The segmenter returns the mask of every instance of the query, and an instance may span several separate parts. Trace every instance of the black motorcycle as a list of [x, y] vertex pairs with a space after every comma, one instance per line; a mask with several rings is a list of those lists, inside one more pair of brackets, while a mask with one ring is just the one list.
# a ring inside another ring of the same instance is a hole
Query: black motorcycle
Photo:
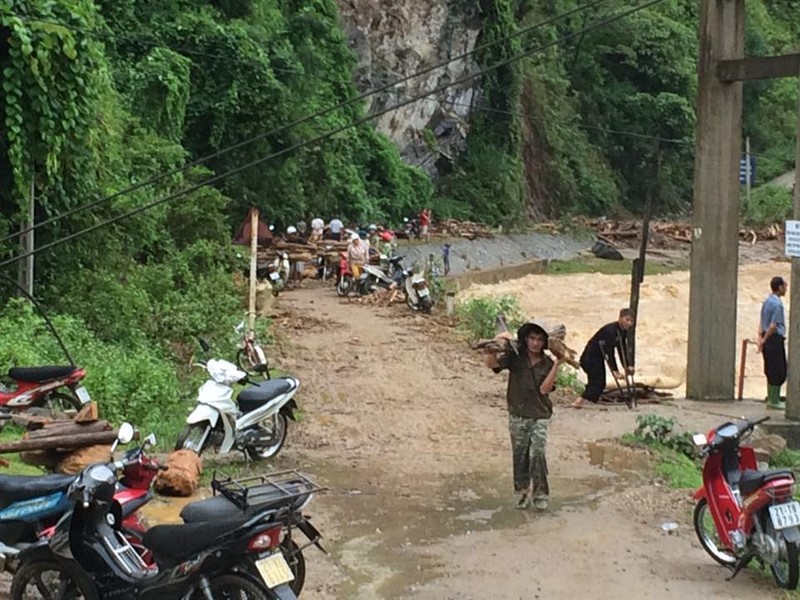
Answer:
[[[297, 600], [289, 584], [295, 576], [281, 551], [272, 551], [283, 530], [283, 516], [296, 508], [283, 497], [276, 508], [272, 503], [259, 503], [238, 514], [208, 522], [153, 527], [144, 534], [143, 543], [152, 553], [155, 565], [147, 565], [122, 533], [120, 507], [113, 499], [117, 478], [113, 464], [97, 463], [85, 468], [69, 488], [68, 495], [74, 506], [59, 522], [52, 537], [23, 551], [12, 583], [11, 596], [14, 600], [27, 600], [31, 598], [67, 598], [71, 600], [134, 599], [191, 600], [233, 598], [252, 600]], [[133, 436], [133, 428], [125, 423], [120, 429], [120, 441]], [[252, 557], [254, 570], [241, 568]]]

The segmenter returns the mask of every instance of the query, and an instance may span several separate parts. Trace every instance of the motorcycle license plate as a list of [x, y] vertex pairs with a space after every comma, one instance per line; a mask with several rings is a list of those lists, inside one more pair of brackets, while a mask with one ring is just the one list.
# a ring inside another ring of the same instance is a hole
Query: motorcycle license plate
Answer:
[[794, 501], [791, 502], [769, 506], [770, 517], [776, 530], [780, 530], [790, 527], [800, 526], [800, 502]]
[[279, 279], [280, 277], [280, 275], [279, 274], [275, 272], [270, 272], [269, 275], [270, 280], [275, 281]]
[[266, 586], [271, 589], [294, 580], [294, 575], [282, 554], [276, 553], [264, 558], [257, 560], [255, 564]]
[[76, 395], [81, 403], [82, 404], [88, 404], [91, 400], [90, 394], [86, 388], [82, 386], [75, 388]]

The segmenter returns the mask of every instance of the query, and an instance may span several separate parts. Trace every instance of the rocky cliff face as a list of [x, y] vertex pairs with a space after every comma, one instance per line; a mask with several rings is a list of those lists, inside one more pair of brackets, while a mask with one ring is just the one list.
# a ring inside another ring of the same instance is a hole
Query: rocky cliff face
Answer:
[[[481, 25], [476, 2], [466, 0], [337, 0], [342, 14], [343, 27], [359, 60], [355, 81], [361, 91], [377, 88], [475, 48]], [[433, 175], [442, 174], [449, 169], [451, 161], [463, 147], [467, 132], [467, 123], [471, 105], [478, 90], [476, 79], [415, 102], [383, 116], [377, 122], [377, 127], [397, 143], [405, 160], [424, 169]], [[447, 65], [371, 98], [369, 110], [373, 112], [462, 78], [475, 71], [478, 67], [470, 57]]]

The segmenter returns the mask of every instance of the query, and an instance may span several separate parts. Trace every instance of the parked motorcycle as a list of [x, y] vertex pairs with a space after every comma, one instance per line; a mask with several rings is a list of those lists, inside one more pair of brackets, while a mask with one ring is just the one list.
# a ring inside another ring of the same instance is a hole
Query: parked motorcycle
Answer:
[[267, 277], [272, 288], [272, 293], [276, 298], [285, 287], [289, 280], [291, 269], [288, 252], [282, 251], [278, 251], [277, 255], [273, 262], [269, 265]]
[[[67, 491], [72, 508], [59, 522], [52, 537], [21, 552], [19, 567], [12, 582], [11, 597], [15, 600], [24, 600], [32, 597], [134, 600], [138, 599], [187, 600], [194, 598], [247, 598], [251, 600], [297, 600], [288, 584], [294, 576], [280, 552], [271, 553], [269, 548], [282, 526], [276, 518], [282, 510], [263, 505], [237, 517], [193, 524], [155, 526], [145, 533], [143, 543], [154, 557], [154, 567], [145, 563], [123, 534], [118, 504], [113, 500], [117, 480], [114, 464], [96, 463], [84, 469]], [[260, 581], [247, 572], [237, 570], [240, 563], [256, 554], [254, 561]], [[130, 440], [134, 430], [128, 423], [120, 428], [120, 441]]]
[[[21, 550], [42, 538], [51, 535], [58, 520], [71, 506], [66, 492], [77, 477], [72, 475], [20, 476], [6, 475], [0, 477], [0, 570], [14, 571], [16, 567], [16, 558]], [[143, 441], [142, 445], [127, 451], [116, 465], [122, 471], [115, 497], [121, 508], [122, 523], [125, 531], [132, 534], [132, 542], [138, 548], [134, 541], [143, 535], [146, 527], [138, 510], [152, 499], [151, 484], [161, 466], [158, 461], [148, 455], [147, 450], [155, 446], [155, 436], [151, 434]], [[142, 555], [147, 556], [143, 548]]]
[[72, 410], [78, 410], [91, 401], [90, 395], [84, 386], [78, 384], [87, 376], [85, 369], [74, 366], [41, 366], [39, 367], [15, 367], [8, 370], [8, 377], [14, 381], [14, 388], [10, 389], [0, 386], [0, 411], [9, 412], [27, 410], [33, 408], [47, 408], [54, 415]]
[[433, 303], [428, 287], [427, 282], [423, 274], [414, 272], [413, 269], [405, 269], [402, 265], [403, 256], [395, 256], [389, 260], [389, 275], [397, 284], [403, 288], [406, 296], [406, 303], [412, 310], [430, 313]]
[[266, 354], [262, 347], [255, 340], [255, 332], [251, 330], [246, 331], [244, 320], [234, 328], [238, 334], [242, 336], [241, 344], [236, 356], [236, 362], [240, 369], [244, 371], [250, 377], [258, 375], [263, 375], [266, 379], [270, 379], [269, 369]]
[[[256, 383], [249, 380], [246, 373], [230, 362], [219, 359], [210, 359], [205, 362], [195, 363], [208, 371], [209, 378], [199, 389], [196, 407], [187, 419], [187, 426], [178, 438], [175, 448], [192, 450], [199, 455], [206, 449], [213, 447], [223, 454], [235, 449], [246, 453], [254, 460], [270, 458], [276, 455], [284, 444], [288, 429], [288, 419], [295, 420], [296, 403], [293, 398], [299, 386], [299, 381], [292, 377], [284, 377]], [[237, 383], [250, 384], [233, 400], [233, 386]], [[205, 352], [210, 350], [207, 342], [200, 340]]]
[[703, 485], [693, 496], [698, 501], [694, 513], [694, 528], [702, 546], [715, 561], [733, 570], [732, 578], [754, 558], [764, 565], [768, 565], [777, 584], [782, 588], [795, 589], [798, 584], [798, 544], [800, 540], [800, 502], [794, 501], [795, 477], [791, 470], [758, 470], [755, 454], [751, 447], [740, 445], [752, 432], [755, 426], [769, 419], [769, 416], [755, 421], [747, 419], [724, 423], [706, 435], [696, 434], [693, 441], [702, 451], [705, 461], [703, 469]]

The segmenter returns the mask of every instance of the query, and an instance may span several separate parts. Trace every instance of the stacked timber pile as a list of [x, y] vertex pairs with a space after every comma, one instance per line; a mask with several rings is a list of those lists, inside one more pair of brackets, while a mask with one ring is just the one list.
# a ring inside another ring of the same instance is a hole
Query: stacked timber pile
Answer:
[[447, 219], [437, 222], [432, 228], [432, 234], [437, 236], [458, 237], [462, 237], [471, 240], [479, 238], [493, 238], [494, 234], [487, 224], [469, 221], [461, 221], [454, 219]]
[[51, 419], [20, 414], [11, 418], [13, 422], [26, 428], [26, 432], [20, 440], [0, 444], [0, 453], [19, 452], [22, 460], [29, 464], [45, 467], [55, 472], [74, 475], [87, 465], [96, 462], [110, 460], [110, 447], [117, 438], [117, 430], [107, 422], [98, 418], [96, 403], [90, 403], [77, 414], [74, 419]]
[[[597, 238], [612, 245], [632, 247], [638, 247], [640, 243], [642, 226], [641, 221], [629, 220], [597, 219], [592, 220], [584, 219], [584, 224], [595, 231]], [[651, 247], [664, 248], [684, 247], [692, 242], [692, 228], [691, 223], [659, 220], [650, 222], [649, 244]], [[754, 244], [758, 241], [782, 239], [783, 233], [782, 226], [776, 224], [761, 229], [745, 228], [739, 228], [739, 240]]]

